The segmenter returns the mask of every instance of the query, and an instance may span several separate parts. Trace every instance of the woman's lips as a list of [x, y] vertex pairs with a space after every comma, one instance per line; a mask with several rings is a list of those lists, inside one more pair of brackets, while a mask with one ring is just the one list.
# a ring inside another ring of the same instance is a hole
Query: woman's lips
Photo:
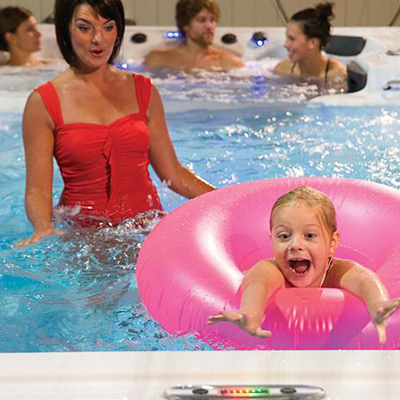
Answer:
[[103, 55], [104, 51], [105, 50], [95, 49], [97, 50], [92, 50], [91, 53], [92, 54], [97, 57], [101, 57]]

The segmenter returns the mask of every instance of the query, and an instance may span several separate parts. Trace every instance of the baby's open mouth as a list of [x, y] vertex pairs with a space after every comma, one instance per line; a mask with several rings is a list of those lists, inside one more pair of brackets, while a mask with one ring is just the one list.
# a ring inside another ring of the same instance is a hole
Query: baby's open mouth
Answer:
[[298, 274], [304, 274], [309, 270], [310, 266], [310, 260], [298, 258], [294, 259], [290, 259], [289, 262], [290, 267]]

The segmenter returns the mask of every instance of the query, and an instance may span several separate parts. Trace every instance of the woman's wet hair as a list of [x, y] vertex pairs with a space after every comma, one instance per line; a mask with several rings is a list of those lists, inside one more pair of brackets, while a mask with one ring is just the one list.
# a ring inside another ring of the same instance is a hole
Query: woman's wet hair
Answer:
[[21, 7], [10, 7], [12, 6], [0, 9], [0, 50], [6, 51], [10, 51], [9, 45], [7, 41], [5, 36], [7, 32], [13, 33], [15, 34], [19, 26], [33, 15], [31, 11], [25, 8]]
[[54, 19], [57, 42], [62, 55], [66, 62], [73, 67], [79, 69], [80, 65], [79, 61], [76, 56], [72, 47], [70, 35], [70, 27], [77, 7], [81, 5], [87, 5], [93, 10], [94, 14], [106, 19], [115, 21], [117, 29], [117, 37], [113, 52], [108, 61], [109, 64], [112, 64], [119, 52], [122, 42], [125, 29], [125, 18], [123, 6], [121, 0], [56, 0], [54, 8]]
[[274, 213], [280, 207], [297, 205], [301, 203], [314, 210], [321, 219], [328, 231], [332, 234], [337, 230], [336, 212], [332, 202], [327, 195], [309, 186], [300, 186], [284, 194], [277, 199], [272, 208], [270, 216], [270, 228], [272, 231], [272, 218]]
[[205, 9], [209, 11], [213, 15], [214, 15], [217, 21], [219, 20], [221, 14], [220, 9], [217, 3], [213, 0], [178, 0], [176, 7], [175, 20], [176, 18], [176, 24], [183, 36], [185, 36], [184, 27], [188, 25], [193, 18], [202, 10]]
[[324, 49], [329, 41], [331, 26], [330, 20], [334, 17], [332, 10], [335, 3], [327, 2], [325, 3], [321, 3], [312, 8], [307, 8], [296, 13], [291, 17], [290, 22], [295, 22], [299, 24], [303, 32], [309, 39], [314, 38], [318, 38], [320, 41], [320, 48]]

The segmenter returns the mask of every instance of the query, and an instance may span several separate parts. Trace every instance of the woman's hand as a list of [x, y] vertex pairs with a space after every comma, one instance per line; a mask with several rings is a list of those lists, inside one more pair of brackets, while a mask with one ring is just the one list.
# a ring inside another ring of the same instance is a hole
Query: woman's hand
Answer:
[[15, 245], [15, 247], [24, 247], [28, 245], [38, 243], [42, 238], [53, 235], [60, 235], [64, 234], [64, 231], [58, 229], [52, 228], [51, 229], [41, 232], [36, 232], [27, 239], [23, 240], [22, 240]]
[[208, 320], [208, 324], [210, 325], [221, 322], [231, 322], [235, 324], [245, 331], [254, 336], [264, 338], [268, 338], [272, 336], [272, 332], [267, 330], [262, 330], [261, 325], [262, 319], [252, 316], [247, 313], [239, 311], [221, 311], [220, 314], [214, 316], [210, 316]]
[[388, 319], [394, 312], [400, 308], [400, 298], [396, 298], [392, 300], [382, 300], [374, 304], [370, 311], [371, 318], [376, 328], [378, 335], [380, 344], [385, 344], [386, 340], [386, 327]]

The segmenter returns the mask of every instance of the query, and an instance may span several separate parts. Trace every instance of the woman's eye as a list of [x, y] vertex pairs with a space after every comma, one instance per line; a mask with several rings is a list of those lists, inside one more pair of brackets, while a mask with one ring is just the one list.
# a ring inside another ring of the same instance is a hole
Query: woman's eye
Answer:
[[115, 26], [116, 25], [107, 25], [105, 28], [106, 31], [109, 32], [113, 31], [113, 30]]
[[79, 25], [78, 28], [79, 30], [83, 32], [87, 32], [89, 29], [89, 27], [83, 25]]

